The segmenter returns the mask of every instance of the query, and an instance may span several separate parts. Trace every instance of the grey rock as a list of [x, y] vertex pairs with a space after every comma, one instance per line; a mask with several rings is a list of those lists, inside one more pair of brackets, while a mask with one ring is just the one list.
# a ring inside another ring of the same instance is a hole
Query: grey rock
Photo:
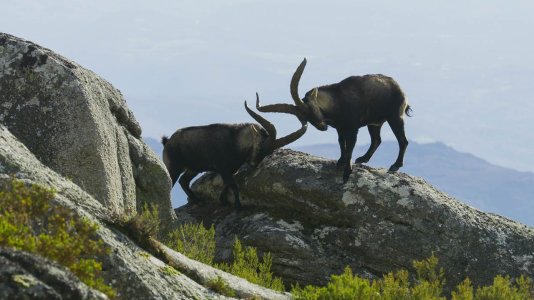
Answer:
[[45, 300], [60, 299], [108, 299], [108, 297], [100, 292], [90, 288], [81, 281], [67, 269], [39, 256], [26, 252], [0, 247], [0, 299], [41, 299]]
[[170, 201], [170, 181], [163, 163], [157, 157], [141, 140], [141, 129], [120, 92], [109, 83], [94, 73], [63, 57], [47, 49], [28, 41], [0, 32], [0, 123], [5, 125], [9, 131], [28, 147], [42, 163], [69, 179], [86, 191], [111, 211], [117, 214], [130, 214], [141, 209], [143, 202], [149, 201], [159, 206], [161, 215], [169, 221], [175, 220]]
[[114, 227], [109, 225], [108, 217], [109, 213], [108, 209], [86, 192], [75, 184], [44, 165], [0, 123], [0, 186], [13, 176], [25, 182], [54, 188], [57, 192], [53, 202], [57, 204], [68, 208], [91, 221], [97, 223], [99, 227], [97, 235], [111, 251], [107, 256], [98, 258], [103, 262], [103, 274], [106, 282], [117, 291], [119, 298], [126, 299], [227, 299], [207, 289], [183, 274], [169, 274], [163, 270], [167, 265], [162, 261], [147, 253]]
[[207, 173], [193, 184], [193, 191], [207, 203], [203, 205], [187, 205], [177, 209], [178, 215], [188, 215], [205, 224], [215, 224], [218, 249], [216, 260], [226, 260], [230, 257], [233, 237], [237, 236], [247, 245], [257, 247], [260, 252], [271, 252], [273, 256], [273, 269], [276, 275], [282, 277], [286, 284], [296, 283], [322, 285], [328, 281], [330, 275], [341, 273], [345, 266], [350, 266], [355, 273], [370, 278], [377, 278], [388, 272], [404, 268], [414, 272], [411, 261], [424, 259], [435, 253], [446, 272], [448, 290], [468, 276], [476, 285], [489, 284], [497, 274], [508, 274], [514, 277], [523, 274], [534, 278], [534, 229], [497, 215], [482, 212], [460, 202], [437, 190], [420, 178], [401, 173], [389, 173], [384, 169], [355, 166], [348, 182], [343, 185], [341, 171], [337, 170], [333, 161], [290, 150], [282, 149], [267, 157], [257, 169], [244, 169], [235, 176], [241, 192], [244, 209], [239, 211], [219, 206], [217, 198], [222, 187], [221, 177]]

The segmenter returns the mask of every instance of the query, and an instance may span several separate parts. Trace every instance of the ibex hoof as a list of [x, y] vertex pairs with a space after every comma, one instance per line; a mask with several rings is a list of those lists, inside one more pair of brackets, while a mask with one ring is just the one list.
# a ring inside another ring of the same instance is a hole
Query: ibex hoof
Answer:
[[393, 165], [389, 168], [388, 172], [392, 173], [398, 171], [401, 166]]
[[357, 164], [367, 163], [369, 160], [369, 158], [367, 158], [363, 156], [358, 158], [355, 161], [356, 165]]

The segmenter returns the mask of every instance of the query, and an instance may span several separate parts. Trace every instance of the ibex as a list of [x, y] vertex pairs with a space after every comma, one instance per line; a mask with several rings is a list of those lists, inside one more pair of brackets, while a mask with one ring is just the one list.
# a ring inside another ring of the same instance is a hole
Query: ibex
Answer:
[[375, 75], [351, 76], [337, 83], [318, 87], [307, 92], [305, 96], [301, 101], [298, 92], [298, 87], [300, 79], [306, 64], [305, 58], [295, 72], [291, 80], [290, 91], [295, 104], [276, 104], [260, 106], [258, 94], [257, 96], [256, 107], [260, 112], [276, 112], [289, 113], [295, 115], [303, 122], [308, 121], [319, 130], [326, 131], [329, 125], [337, 130], [341, 154], [337, 164], [338, 168], [344, 166], [343, 181], [347, 181], [351, 172], [351, 159], [357, 136], [360, 127], [367, 126], [371, 139], [371, 145], [364, 155], [356, 159], [355, 163], [367, 163], [381, 142], [380, 132], [382, 124], [387, 121], [397, 139], [399, 146], [399, 151], [397, 159], [389, 169], [392, 173], [403, 166], [403, 157], [408, 144], [404, 129], [403, 114], [409, 115], [411, 110], [398, 84], [392, 78], [379, 74]]
[[276, 139], [277, 132], [274, 125], [250, 109], [245, 102], [245, 109], [260, 125], [254, 123], [234, 124], [213, 124], [204, 126], [190, 127], [177, 130], [170, 138], [162, 137], [162, 144], [164, 145], [163, 160], [171, 177], [173, 187], [179, 177], [179, 183], [191, 202], [196, 202], [200, 200], [194, 194], [189, 186], [192, 179], [201, 172], [212, 171], [221, 175], [224, 183], [224, 187], [219, 198], [220, 204], [228, 204], [226, 197], [228, 189], [232, 190], [235, 200], [234, 205], [237, 209], [241, 208], [238, 188], [233, 178], [234, 173], [246, 162], [255, 167], [268, 155], [272, 153], [275, 149], [280, 148], [298, 139], [306, 132], [307, 124], [303, 123], [300, 129], [284, 137]]

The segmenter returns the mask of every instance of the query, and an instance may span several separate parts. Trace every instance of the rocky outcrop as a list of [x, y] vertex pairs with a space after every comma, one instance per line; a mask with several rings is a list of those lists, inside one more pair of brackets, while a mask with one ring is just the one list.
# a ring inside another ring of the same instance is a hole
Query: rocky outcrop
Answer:
[[372, 278], [380, 277], [384, 273], [402, 268], [412, 270], [412, 260], [428, 258], [434, 252], [445, 269], [449, 287], [469, 276], [476, 284], [489, 284], [496, 274], [523, 275], [534, 277], [534, 229], [497, 215], [481, 212], [438, 191], [421, 179], [401, 173], [389, 173], [384, 169], [375, 169], [363, 166], [355, 166], [348, 182], [343, 185], [340, 171], [335, 169], [335, 161], [323, 159], [298, 152], [283, 149], [266, 158], [258, 169], [244, 170], [236, 175], [244, 209], [239, 211], [219, 206], [217, 199], [222, 187], [221, 178], [209, 173], [193, 183], [193, 191], [207, 202], [197, 206], [187, 205], [176, 210], [179, 218], [194, 218], [207, 224], [215, 224], [218, 247], [217, 259], [225, 260], [230, 256], [233, 237], [238, 236], [245, 244], [273, 253], [273, 271], [287, 283], [324, 284], [331, 274], [339, 274], [347, 264], [358, 274]]
[[[288, 295], [274, 292], [186, 258], [153, 240], [157, 248], [149, 248], [158, 254], [159, 259], [142, 249], [125, 234], [123, 218], [139, 209], [144, 202], [159, 204], [162, 221], [171, 226], [176, 217], [170, 206], [169, 196], [170, 180], [162, 163], [148, 147], [139, 139], [140, 129], [117, 90], [94, 74], [48, 50], [29, 42], [4, 34], [0, 34], [0, 189], [14, 177], [27, 183], [53, 188], [56, 192], [55, 203], [98, 225], [97, 235], [112, 252], [98, 259], [102, 264], [104, 281], [115, 290], [119, 299], [230, 299], [202, 286], [215, 276], [225, 278], [238, 295], [262, 299], [287, 299]], [[4, 249], [0, 249], [0, 299], [106, 299], [103, 294], [89, 289], [66, 270], [34, 254]], [[177, 267], [179, 271], [174, 270], [167, 263]], [[195, 281], [185, 274], [193, 275]]]
[[62, 267], [52, 262], [42, 258], [25, 252], [4, 248], [0, 248], [0, 299], [40, 299], [44, 300], [75, 299], [85, 300], [88, 299], [109, 299], [105, 295], [88, 287], [69, 271]]
[[[99, 258], [103, 263], [103, 271], [106, 283], [110, 285], [117, 293], [119, 299], [229, 299], [206, 288], [202, 285], [215, 276], [220, 276], [228, 281], [231, 287], [235, 290], [237, 295], [255, 296], [255, 299], [288, 299], [287, 295], [268, 290], [231, 275], [189, 259], [158, 243], [158, 249], [165, 258], [165, 262], [151, 255], [142, 249], [115, 227], [109, 225], [107, 209], [90, 195], [76, 185], [40, 163], [34, 155], [9, 132], [4, 126], [0, 125], [0, 188], [4, 181], [10, 180], [12, 176], [29, 183], [52, 187], [57, 191], [55, 202], [60, 205], [67, 208], [99, 225], [97, 234], [112, 251], [109, 255]], [[0, 267], [0, 287], [12, 285], [11, 278], [7, 275], [2, 277], [2, 267]], [[71, 286], [70, 279], [61, 275], [56, 283], [58, 287]], [[29, 299], [33, 299], [33, 289], [25, 289], [19, 291]], [[167, 263], [178, 268], [179, 272], [168, 272], [170, 267]], [[35, 286], [46, 293], [50, 290], [40, 284]], [[34, 280], [25, 274], [23, 279]], [[0, 265], [2, 265], [1, 257], [4, 252], [0, 252]], [[43, 284], [50, 285], [43, 278]], [[64, 299], [84, 299], [76, 297]], [[51, 265], [42, 265], [44, 269]], [[190, 279], [192, 274], [196, 281]], [[0, 293], [0, 299], [4, 299]], [[25, 299], [22, 295], [19, 299]], [[48, 271], [53, 272], [55, 268]]]
[[94, 73], [63, 57], [33, 43], [4, 33], [0, 33], [0, 123], [5, 125], [9, 131], [28, 147], [42, 163], [71, 180], [116, 214], [129, 214], [141, 208], [144, 202], [157, 203], [160, 209], [160, 215], [168, 220], [174, 220], [169, 193], [171, 186], [165, 167], [157, 157], [141, 140], [141, 128], [126, 104], [120, 92], [107, 82]]
[[48, 187], [53, 187], [57, 192], [54, 202], [70, 209], [80, 216], [85, 217], [99, 225], [98, 235], [111, 250], [110, 254], [100, 258], [103, 263], [103, 271], [106, 282], [117, 291], [119, 298], [125, 299], [221, 299], [221, 297], [200, 285], [181, 273], [169, 274], [165, 271], [166, 263], [150, 255], [144, 250], [139, 247], [126, 236], [116, 229], [109, 226], [107, 220], [109, 212], [102, 204], [72, 182], [62, 177], [57, 173], [43, 165], [37, 158], [4, 127], [0, 124], [0, 185], [13, 176], [26, 182], [38, 184]]

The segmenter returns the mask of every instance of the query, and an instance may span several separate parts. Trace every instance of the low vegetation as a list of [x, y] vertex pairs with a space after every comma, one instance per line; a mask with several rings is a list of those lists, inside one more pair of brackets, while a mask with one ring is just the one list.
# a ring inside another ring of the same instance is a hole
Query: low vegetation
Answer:
[[[365, 279], [353, 274], [352, 270], [347, 266], [341, 275], [333, 275], [330, 282], [325, 286], [293, 286], [291, 291], [293, 299], [302, 300], [351, 300], [355, 299], [368, 300], [407, 300], [411, 299], [430, 300], [445, 300], [443, 289], [446, 281], [443, 268], [438, 268], [438, 258], [433, 255], [427, 259], [413, 262], [413, 266], [416, 271], [415, 280], [410, 280], [410, 275], [407, 269], [389, 273], [378, 280]], [[252, 282], [277, 291], [284, 291], [284, 286], [282, 280], [271, 273], [272, 257], [270, 253], [265, 253], [260, 260], [255, 247], [244, 247], [236, 237], [233, 248], [233, 259], [231, 263], [213, 264], [215, 245], [215, 231], [213, 225], [208, 229], [201, 224], [185, 224], [168, 235], [167, 244], [174, 249], [193, 259], [201, 261]], [[523, 300], [534, 299], [532, 279], [521, 277], [513, 281], [508, 277], [496, 276], [492, 285], [474, 288], [468, 278], [459, 284], [451, 294], [449, 298], [453, 300]], [[226, 282], [221, 278], [216, 278], [209, 283], [209, 288], [230, 297]]]
[[229, 297], [234, 297], [236, 294], [234, 290], [230, 288], [228, 284], [222, 277], [218, 276], [214, 278], [208, 282], [207, 287], [220, 294]]
[[[108, 254], [109, 250], [96, 235], [97, 225], [77, 215], [66, 208], [53, 204], [54, 191], [37, 185], [27, 185], [18, 180], [12, 179], [0, 182], [0, 247], [10, 247], [37, 254], [55, 261], [71, 270], [81, 281], [113, 298], [117, 295], [112, 288], [104, 283], [102, 276], [102, 263], [97, 259]], [[350, 268], [346, 267], [342, 274], [332, 276], [330, 282], [325, 286], [293, 286], [291, 292], [293, 298], [298, 300], [347, 299], [385, 299], [389, 300], [404, 299], [446, 299], [443, 290], [445, 283], [444, 270], [438, 267], [438, 259], [433, 255], [428, 259], [413, 262], [413, 266], [416, 271], [415, 280], [411, 280], [408, 271], [404, 270], [389, 273], [376, 281], [355, 276]], [[284, 291], [283, 281], [271, 273], [272, 257], [270, 253], [264, 253], [260, 260], [256, 248], [244, 246], [236, 237], [233, 248], [233, 260], [229, 263], [214, 263], [215, 245], [215, 230], [212, 225], [209, 229], [201, 224], [185, 224], [167, 234], [166, 244], [189, 257], [233, 274], [256, 284], [278, 291]], [[495, 276], [492, 286], [474, 287], [468, 278], [454, 288], [449, 298], [453, 300], [521, 300], [534, 299], [533, 284], [530, 278], [520, 277], [514, 280], [507, 276]], [[121, 220], [120, 225], [139, 241], [147, 241], [159, 233], [159, 219], [157, 207], [145, 206], [141, 213]], [[228, 297], [235, 296], [235, 292], [222, 277], [216, 277], [208, 283], [208, 288]], [[180, 273], [173, 268], [168, 266], [160, 270], [171, 277]], [[143, 257], [149, 253], [140, 252]]]
[[174, 231], [168, 234], [166, 244], [171, 248], [182, 253], [192, 259], [206, 263], [227, 272], [245, 279], [253, 283], [278, 291], [282, 291], [284, 287], [281, 279], [273, 276], [271, 271], [272, 261], [272, 257], [269, 253], [265, 253], [260, 260], [255, 247], [243, 247], [242, 243], [236, 238], [233, 248], [233, 259], [231, 263], [222, 263], [214, 264], [215, 244], [215, 230], [212, 225], [208, 230], [202, 223], [198, 224], [184, 224]]
[[96, 235], [98, 226], [85, 218], [81, 218], [68, 209], [52, 203], [56, 193], [52, 190], [36, 185], [29, 186], [18, 180], [12, 179], [0, 182], [0, 247], [10, 247], [37, 254], [54, 261], [70, 269], [79, 279], [90, 287], [100, 290], [111, 298], [115, 297], [115, 292], [111, 287], [105, 284], [101, 275], [102, 271], [102, 263], [97, 259], [108, 254], [109, 250]]
[[254, 283], [271, 289], [277, 291], [284, 291], [284, 285], [280, 277], [275, 277], [271, 271], [272, 261], [272, 255], [268, 252], [263, 255], [261, 260], [258, 256], [256, 248], [252, 247], [244, 247], [236, 237], [233, 247], [233, 261], [229, 264], [224, 263], [215, 265], [220, 269], [245, 279], [252, 283]]
[[180, 274], [180, 272], [175, 269], [171, 266], [166, 265], [160, 269], [162, 273], [163, 273], [169, 276], [175, 276]]
[[155, 205], [148, 205], [146, 202], [143, 206], [141, 213], [136, 213], [130, 216], [113, 216], [109, 218], [113, 220], [113, 225], [117, 226], [136, 242], [140, 246], [145, 249], [151, 249], [150, 238], [157, 238], [160, 228], [160, 221], [158, 207]]
[[166, 240], [166, 244], [171, 248], [185, 255], [190, 258], [212, 266], [215, 253], [215, 230], [213, 225], [207, 230], [202, 223], [195, 224], [191, 223], [192, 224], [183, 224], [177, 229], [169, 233]]
[[[446, 298], [443, 294], [443, 287], [445, 283], [444, 272], [442, 268], [438, 268], [438, 260], [433, 254], [430, 258], [420, 261], [414, 261], [413, 265], [416, 270], [417, 276], [414, 282], [410, 281], [408, 271], [402, 270], [386, 274], [382, 279], [376, 280], [365, 279], [354, 275], [348, 266], [341, 275], [332, 275], [330, 282], [325, 287], [309, 286], [302, 288], [297, 285], [292, 288], [293, 299], [302, 300], [317, 300], [330, 299], [343, 300], [347, 299], [376, 300], [381, 299], [393, 300], [410, 299], [433, 300], [445, 300]], [[459, 284], [452, 293], [450, 299], [455, 300], [525, 300], [534, 299], [532, 292], [532, 281], [522, 276], [513, 282], [509, 277], [505, 277], [498, 275], [494, 280], [493, 284], [489, 286], [474, 288], [468, 278]]]

